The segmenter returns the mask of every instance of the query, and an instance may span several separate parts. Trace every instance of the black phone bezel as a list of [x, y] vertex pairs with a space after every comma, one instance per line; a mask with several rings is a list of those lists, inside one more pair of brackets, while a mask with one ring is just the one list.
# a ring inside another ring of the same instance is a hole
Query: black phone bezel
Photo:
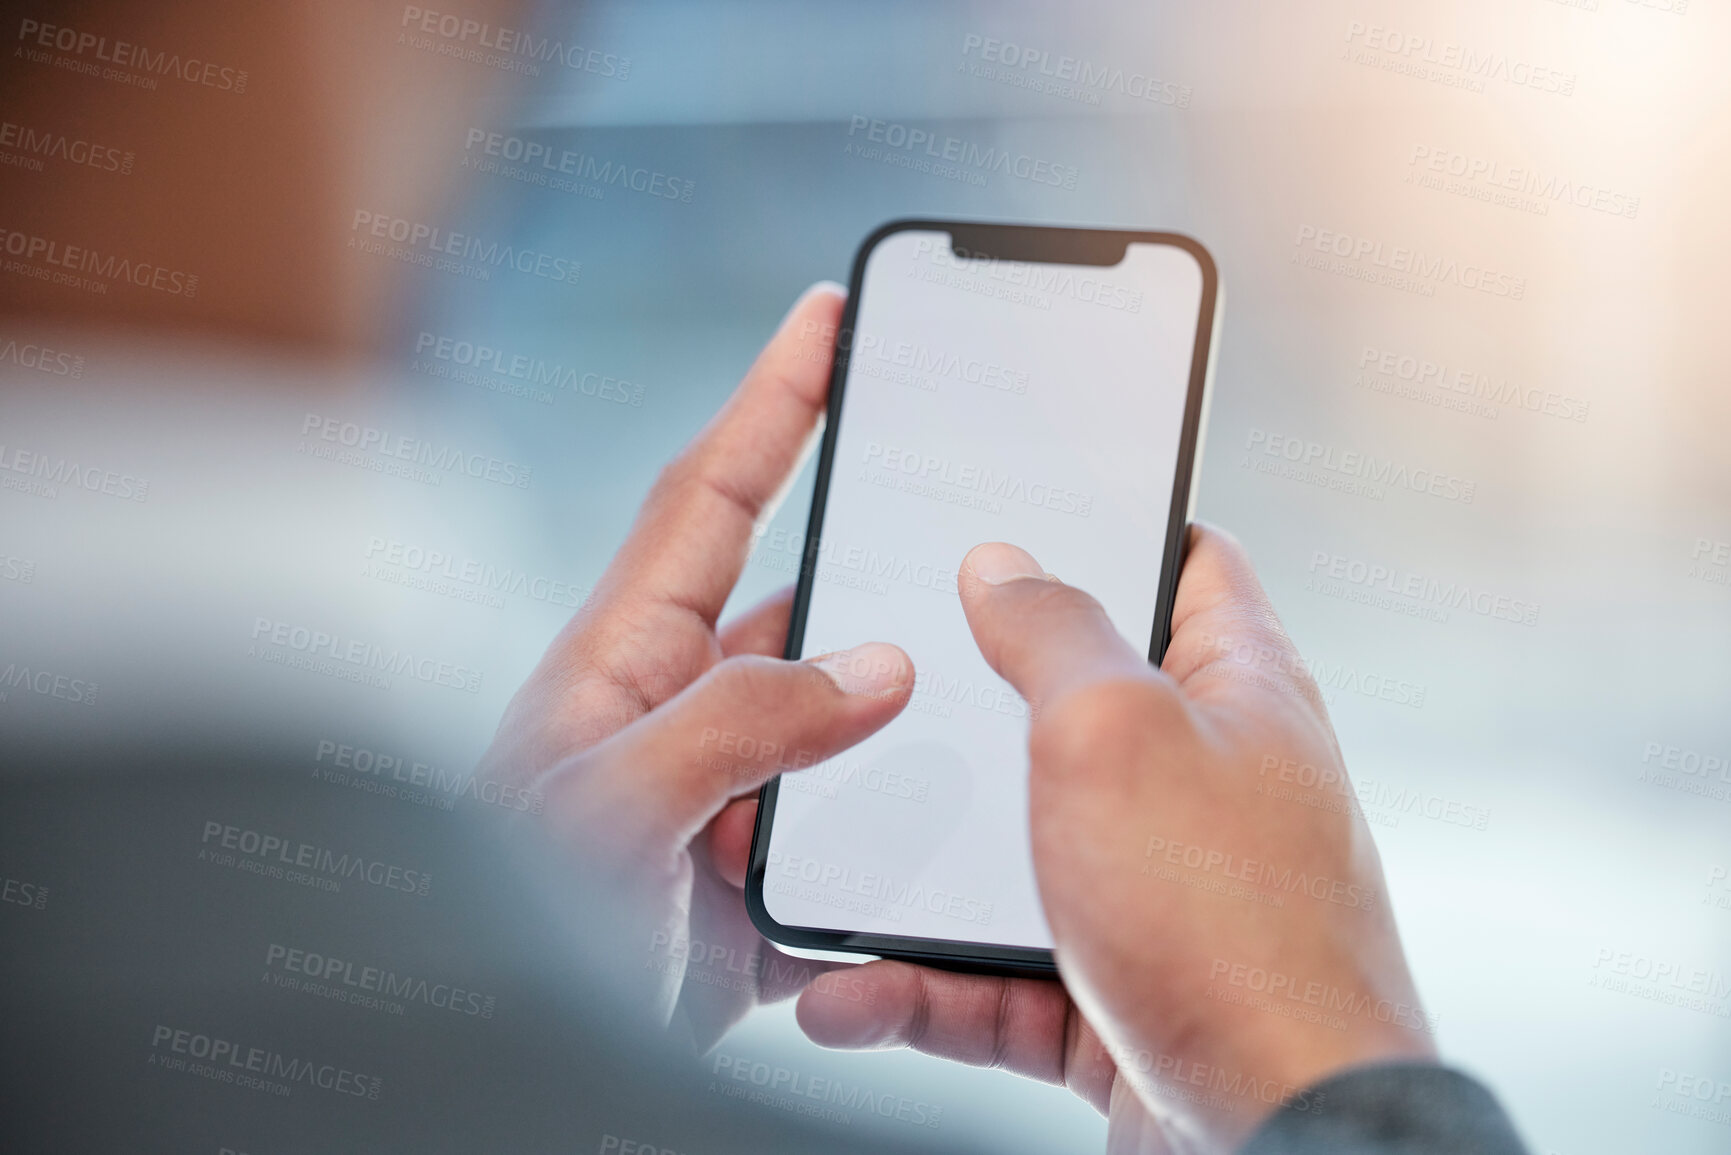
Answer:
[[[888, 237], [905, 231], [936, 231], [950, 234], [952, 250], [962, 249], [967, 255], [1023, 261], [1111, 266], [1120, 262], [1130, 243], [1169, 245], [1183, 249], [1197, 261], [1204, 280], [1185, 406], [1149, 658], [1158, 666], [1169, 644], [1172, 607], [1187, 545], [1188, 513], [1218, 305], [1218, 274], [1210, 253], [1192, 237], [1172, 232], [1077, 228], [955, 220], [901, 219], [883, 224], [864, 239], [853, 261], [848, 296], [833, 352], [825, 428], [784, 656], [792, 660], [799, 657], [813, 584], [855, 324], [866, 265], [875, 247]], [[770, 916], [764, 902], [769, 836], [779, 789], [779, 776], [761, 787], [745, 888], [746, 907], [754, 926], [770, 941], [795, 948], [865, 954], [911, 961], [943, 969], [1051, 977], [1057, 972], [1052, 950], [786, 926]]]

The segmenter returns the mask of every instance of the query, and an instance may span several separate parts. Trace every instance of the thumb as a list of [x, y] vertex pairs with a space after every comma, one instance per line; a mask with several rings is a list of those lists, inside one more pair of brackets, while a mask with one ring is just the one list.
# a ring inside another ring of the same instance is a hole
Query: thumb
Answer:
[[617, 846], [637, 846], [654, 855], [667, 848], [683, 848], [734, 798], [756, 789], [776, 774], [813, 766], [852, 746], [896, 717], [910, 695], [915, 671], [903, 650], [886, 643], [872, 643], [796, 663], [747, 654], [723, 660], [669, 701], [555, 770], [543, 787], [551, 822], [571, 834]]
[[958, 571], [958, 588], [969, 626], [985, 660], [1027, 700], [1036, 712], [1064, 694], [1098, 682], [1128, 679], [1161, 682], [1166, 681], [1117, 630], [1098, 601], [1085, 592], [1048, 575], [1029, 553], [1008, 543], [987, 543], [970, 550]]

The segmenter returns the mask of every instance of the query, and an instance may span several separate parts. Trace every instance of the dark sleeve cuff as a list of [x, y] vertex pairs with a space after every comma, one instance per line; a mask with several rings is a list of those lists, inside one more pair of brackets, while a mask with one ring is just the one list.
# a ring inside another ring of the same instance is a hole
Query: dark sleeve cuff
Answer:
[[1351, 1069], [1309, 1088], [1304, 1111], [1286, 1107], [1275, 1112], [1241, 1150], [1240, 1155], [1529, 1155], [1508, 1117], [1489, 1090], [1462, 1073], [1431, 1063], [1390, 1063]]

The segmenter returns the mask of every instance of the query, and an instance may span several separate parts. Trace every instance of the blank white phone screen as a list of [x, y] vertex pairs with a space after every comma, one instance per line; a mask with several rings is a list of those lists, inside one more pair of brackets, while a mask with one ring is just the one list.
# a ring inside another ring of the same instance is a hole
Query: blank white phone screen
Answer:
[[1030, 706], [984, 662], [970, 632], [957, 595], [957, 570], [970, 547], [1005, 540], [1027, 549], [1047, 570], [1095, 595], [1136, 652], [1147, 654], [1151, 641], [1204, 280], [1197, 258], [1176, 245], [1132, 244], [1112, 267], [961, 258], [944, 231], [901, 231], [882, 240], [868, 257], [853, 338], [802, 649], [810, 657], [875, 640], [894, 642], [910, 655], [917, 672], [911, 703], [891, 724], [835, 759], [782, 775], [769, 841], [764, 886], [765, 909], [783, 926], [1040, 949], [1052, 946], [1031, 870], [1027, 791]]

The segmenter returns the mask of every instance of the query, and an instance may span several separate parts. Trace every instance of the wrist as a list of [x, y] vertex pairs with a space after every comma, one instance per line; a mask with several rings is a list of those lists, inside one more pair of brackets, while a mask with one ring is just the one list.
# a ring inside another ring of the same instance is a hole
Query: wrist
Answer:
[[1338, 1015], [1322, 1023], [1295, 1023], [1283, 1029], [1267, 1031], [1246, 1049], [1244, 1040], [1236, 1038], [1221, 1060], [1223, 1068], [1235, 1067], [1249, 1076], [1241, 1085], [1257, 1080], [1257, 1093], [1237, 1098], [1237, 1109], [1225, 1113], [1220, 1128], [1233, 1150], [1278, 1112], [1320, 1113], [1326, 1109], [1325, 1094], [1317, 1089], [1320, 1084], [1348, 1070], [1385, 1063], [1435, 1063], [1440, 1061], [1434, 1037], [1426, 1028], [1428, 1019], [1413, 1027], [1389, 1021], [1346, 1022], [1344, 1028]]
[[1253, 1004], [1195, 1021], [1156, 1048], [1115, 1047], [1111, 1054], [1121, 1072], [1151, 1107], [1190, 1117], [1199, 1130], [1210, 1137], [1211, 1149], [1234, 1150], [1278, 1111], [1319, 1114], [1326, 1106], [1317, 1085], [1348, 1069], [1390, 1062], [1433, 1063], [1439, 1060], [1428, 1017], [1397, 1016], [1391, 1006], [1374, 1005], [1349, 1008], [1360, 1013], [1319, 1015], [1276, 1004], [1256, 1008], [1269, 1013], [1247, 1015]]

